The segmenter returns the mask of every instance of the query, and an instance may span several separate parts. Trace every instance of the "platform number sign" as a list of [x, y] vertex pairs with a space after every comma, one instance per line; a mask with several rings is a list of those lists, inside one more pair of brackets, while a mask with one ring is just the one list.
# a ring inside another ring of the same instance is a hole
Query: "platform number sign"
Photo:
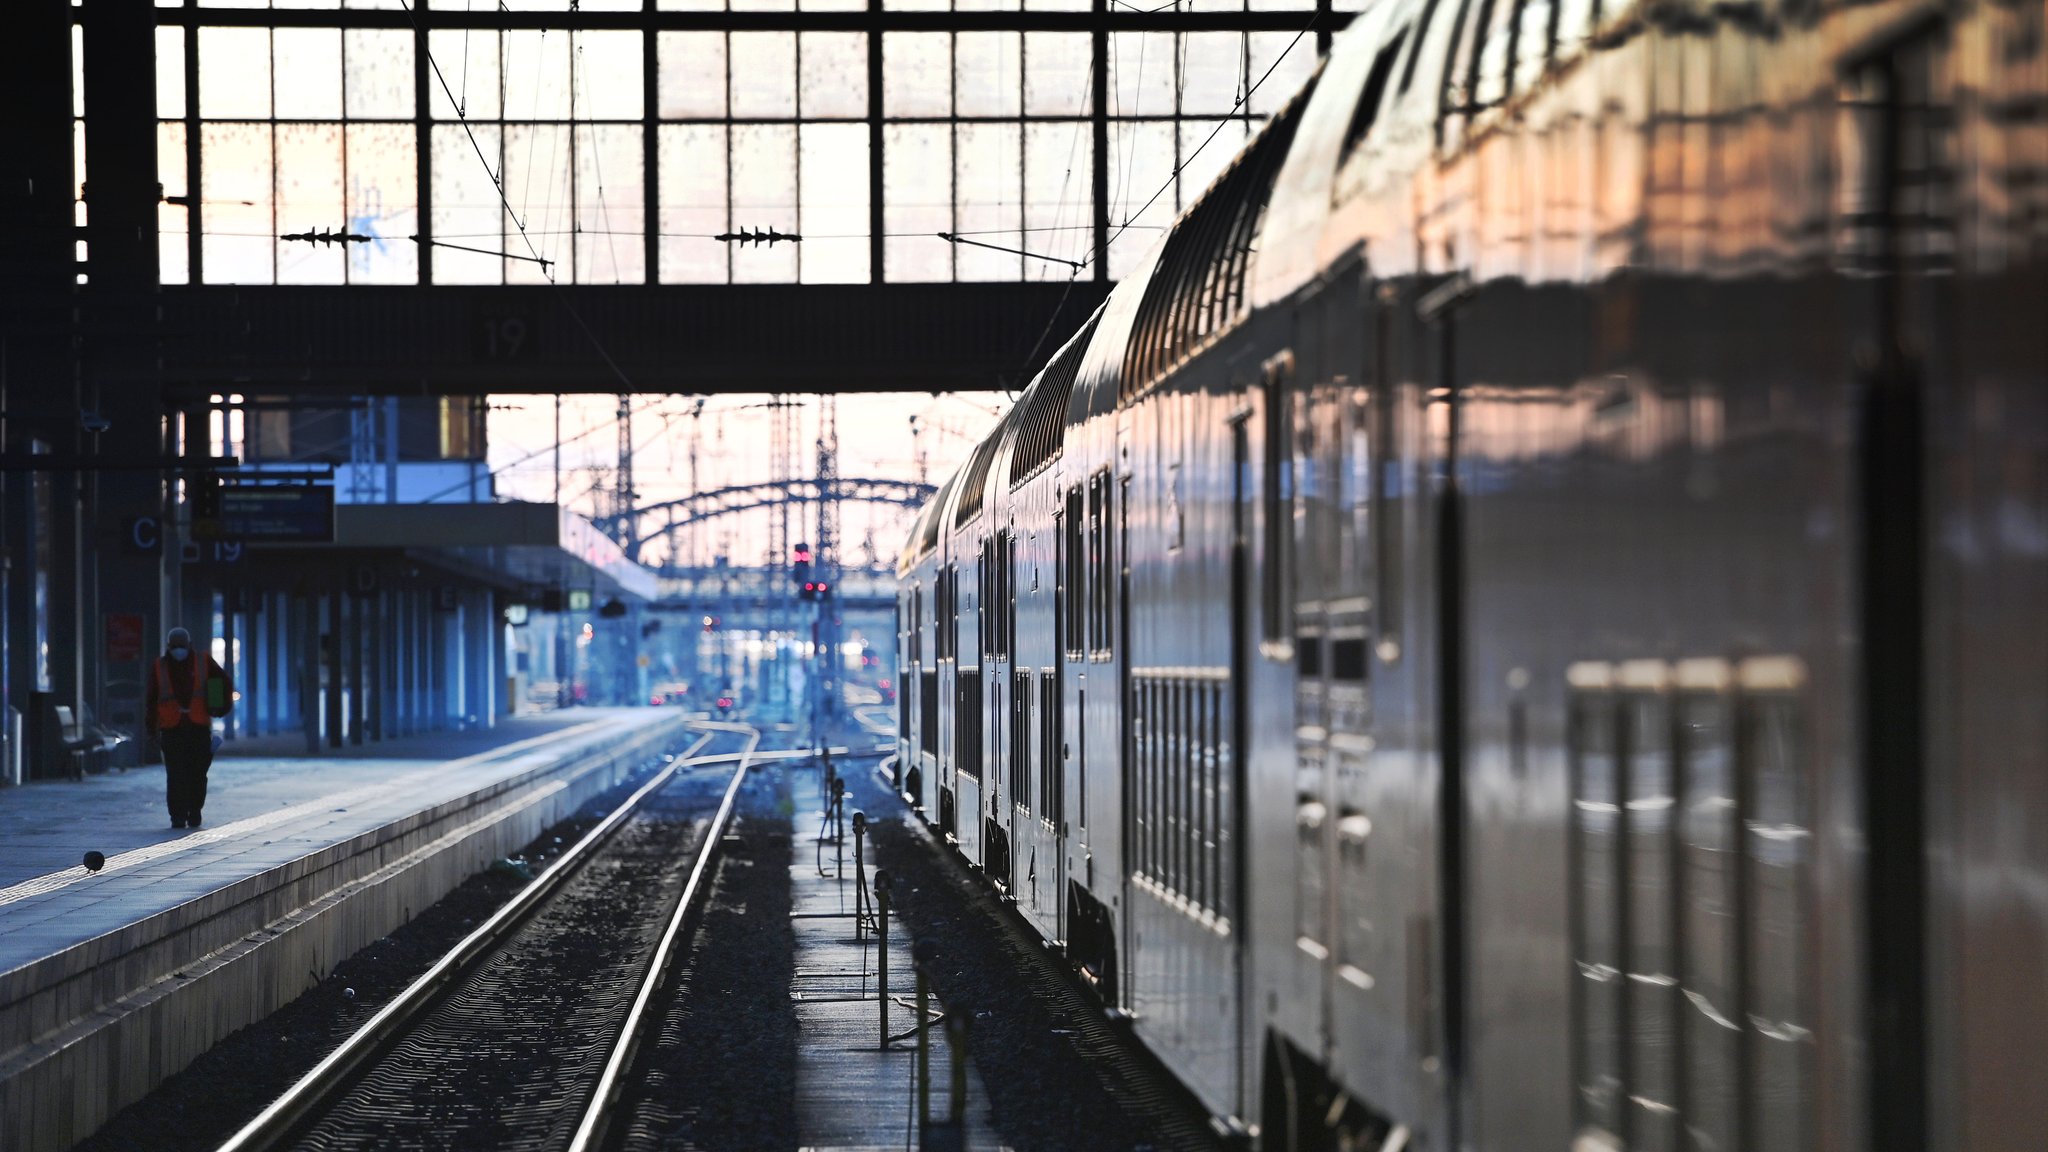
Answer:
[[489, 362], [506, 362], [531, 358], [535, 326], [528, 318], [516, 316], [484, 316], [479, 319], [477, 353], [480, 359]]

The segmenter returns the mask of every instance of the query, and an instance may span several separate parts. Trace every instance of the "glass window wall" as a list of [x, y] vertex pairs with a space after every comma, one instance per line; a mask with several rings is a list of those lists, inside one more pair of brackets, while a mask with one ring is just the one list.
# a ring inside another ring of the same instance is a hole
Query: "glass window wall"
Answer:
[[[467, 0], [433, 0], [411, 15], [391, 0], [204, 0], [158, 10], [157, 83], [162, 281], [253, 284], [826, 283], [1052, 280], [1123, 277], [1312, 70], [1318, 42], [1354, 4], [1316, 12], [1314, 0], [1189, 0], [1169, 9], [1075, 0], [886, 0], [878, 13], [861, 0], [511, 0], [482, 13]], [[954, 21], [899, 14], [947, 12], [976, 14]], [[565, 13], [549, 28], [530, 14]]]

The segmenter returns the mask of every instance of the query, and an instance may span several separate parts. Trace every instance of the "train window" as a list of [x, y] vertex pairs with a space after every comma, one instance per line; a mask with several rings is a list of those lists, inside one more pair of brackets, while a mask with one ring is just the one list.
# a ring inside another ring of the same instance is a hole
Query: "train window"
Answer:
[[1087, 602], [1087, 554], [1085, 546], [1086, 515], [1082, 488], [1076, 486], [1067, 492], [1063, 517], [1062, 546], [1065, 569], [1061, 616], [1065, 631], [1064, 648], [1070, 659], [1085, 658], [1087, 644], [1087, 614], [1083, 607]]
[[1091, 477], [1088, 486], [1088, 648], [1093, 657], [1109, 657], [1113, 651], [1115, 593], [1119, 582], [1115, 579], [1114, 516], [1115, 493], [1112, 474], [1106, 469]]
[[957, 660], [958, 644], [957, 566], [947, 566], [938, 570], [935, 577], [934, 597], [935, 607], [935, 658], [941, 661]]
[[1549, 64], [1554, 47], [1550, 40], [1554, 7], [1553, 0], [1524, 0], [1520, 6], [1514, 43], [1515, 63], [1512, 88], [1513, 94], [1521, 94], [1533, 88]]
[[1077, 822], [1082, 829], [1086, 830], [1088, 816], [1087, 727], [1085, 721], [1087, 714], [1086, 703], [1087, 693], [1085, 683], [1077, 691], [1077, 707], [1076, 712], [1078, 727], [1076, 744]]
[[1068, 401], [1084, 354], [1099, 318], [1099, 311], [1054, 357], [1041, 374], [1031, 391], [1019, 406], [1018, 431], [1009, 466], [1009, 480], [1014, 489], [1062, 452]]
[[1208, 706], [1205, 713], [1204, 765], [1206, 786], [1204, 796], [1207, 812], [1208, 837], [1206, 842], [1209, 901], [1222, 921], [1229, 923], [1235, 915], [1235, 891], [1228, 858], [1231, 840], [1230, 815], [1233, 811], [1234, 764], [1230, 757], [1231, 747], [1226, 709], [1229, 698], [1224, 680], [1211, 680], [1206, 687]]
[[1440, 5], [1440, 0], [1427, 0], [1416, 26], [1412, 49], [1402, 70], [1397, 96], [1406, 94], [1412, 85], [1425, 40]]
[[1295, 396], [1296, 434], [1295, 474], [1296, 566], [1296, 602], [1320, 602], [1352, 593], [1355, 574], [1345, 569], [1340, 560], [1343, 533], [1341, 510], [1345, 495], [1343, 470], [1342, 405], [1338, 397], [1345, 389], [1322, 384]]
[[[1298, 945], [1319, 961], [1327, 958], [1326, 931], [1328, 884], [1327, 869], [1328, 807], [1314, 791], [1301, 791], [1297, 798], [1297, 871], [1295, 924]], [[1305, 781], [1312, 778], [1319, 784], [1321, 777], [1321, 751], [1304, 749], [1297, 769], [1298, 777]]]
[[1009, 774], [1012, 803], [1028, 814], [1032, 805], [1031, 782], [1031, 752], [1034, 673], [1028, 669], [1015, 671], [1012, 677], [1012, 695], [1009, 740]]
[[1291, 399], [1293, 368], [1293, 354], [1283, 351], [1264, 364], [1262, 385], [1265, 407], [1263, 510], [1265, 549], [1265, 579], [1260, 582], [1262, 615], [1262, 650], [1271, 659], [1291, 661], [1291, 607], [1293, 599], [1294, 493]]
[[1039, 702], [1039, 734], [1040, 811], [1043, 818], [1054, 823], [1057, 829], [1064, 820], [1064, 793], [1062, 708], [1063, 702], [1056, 672], [1048, 669], [1040, 671]]
[[1321, 637], [1313, 633], [1297, 633], [1295, 640], [1297, 674], [1302, 680], [1319, 679], [1323, 671], [1323, 648]]
[[1002, 630], [999, 649], [1007, 659], [1015, 650], [1015, 624], [1017, 612], [1016, 553], [1016, 532], [1010, 529], [999, 536], [1000, 550], [998, 561], [998, 571], [1001, 582], [1000, 619]]
[[1143, 880], [1154, 876], [1153, 830], [1157, 816], [1156, 800], [1152, 793], [1154, 781], [1156, 686], [1149, 675], [1134, 670], [1128, 698], [1129, 706], [1128, 724], [1129, 753], [1125, 758], [1126, 783], [1125, 795], [1131, 799], [1125, 811], [1124, 830], [1133, 875]]
[[898, 728], [899, 738], [908, 740], [911, 736], [910, 673], [906, 670], [898, 673], [897, 684]]
[[1337, 547], [1334, 563], [1342, 595], [1364, 597], [1369, 605], [1374, 580], [1373, 559], [1369, 549], [1371, 472], [1375, 452], [1369, 438], [1368, 392], [1360, 388], [1339, 388], [1340, 398], [1335, 405], [1331, 471], [1338, 490], [1335, 505]]
[[1333, 680], [1351, 682], [1364, 681], [1367, 677], [1366, 643], [1362, 636], [1334, 638], [1330, 643], [1330, 675]]
[[936, 757], [938, 753], [939, 707], [939, 691], [938, 674], [935, 669], [925, 669], [920, 671], [919, 702], [919, 742], [921, 750], [926, 754]]
[[1014, 533], [1003, 531], [982, 541], [979, 579], [982, 640], [985, 659], [1006, 661], [1010, 655], [1015, 609], [1012, 569], [1014, 553]]
[[[1005, 421], [983, 441], [979, 444], [970, 458], [954, 519], [954, 528], [963, 526], [980, 513], [984, 507], [989, 472], [1003, 435]], [[1013, 408], [1011, 412], [1013, 417], [1017, 410]]]
[[1370, 978], [1365, 974], [1373, 943], [1372, 917], [1375, 911], [1370, 908], [1364, 880], [1367, 863], [1367, 848], [1372, 825], [1368, 817], [1357, 809], [1344, 808], [1337, 819], [1337, 840], [1341, 879], [1338, 897], [1342, 910], [1337, 932], [1341, 975], [1352, 982], [1370, 987]]
[[913, 584], [909, 597], [908, 618], [907, 626], [909, 646], [909, 660], [914, 665], [920, 664], [923, 656], [924, 619], [922, 613], [922, 604], [923, 600], [921, 584]]
[[1247, 285], [1253, 242], [1314, 79], [1307, 88], [1274, 116], [1256, 138], [1170, 231], [1141, 298], [1125, 350], [1119, 381], [1119, 404], [1129, 403], [1248, 313]]
[[1679, 663], [1675, 672], [1676, 765], [1679, 784], [1675, 817], [1682, 904], [1678, 932], [1683, 945], [1682, 1071], [1686, 1086], [1685, 1121], [1697, 1147], [1734, 1148], [1743, 1142], [1736, 1107], [1736, 1083], [1740, 1061], [1740, 1033], [1730, 1026], [1742, 1016], [1737, 993], [1740, 962], [1736, 954], [1738, 905], [1736, 869], [1730, 866], [1739, 856], [1738, 800], [1731, 744], [1730, 669], [1724, 660], [1696, 660]]
[[1557, 0], [1557, 9], [1554, 24], [1554, 41], [1551, 47], [1552, 60], [1559, 62], [1570, 60], [1583, 50], [1592, 33], [1599, 6], [1598, 0]]
[[1182, 496], [1183, 488], [1183, 477], [1181, 464], [1176, 462], [1169, 465], [1164, 495], [1165, 499], [1164, 519], [1167, 551], [1178, 552], [1185, 545], [1185, 514]]
[[1482, 37], [1476, 47], [1470, 90], [1470, 112], [1474, 114], [1500, 103], [1506, 98], [1515, 36], [1518, 29], [1517, 10], [1520, 6], [1511, 0], [1493, 0], [1486, 14]]
[[1623, 776], [1626, 895], [1624, 948], [1628, 1062], [1625, 1124], [1642, 1149], [1676, 1149], [1679, 1141], [1676, 1030], [1679, 980], [1673, 950], [1672, 806], [1673, 800], [1671, 725], [1665, 666], [1658, 661], [1633, 661], [1617, 669], [1619, 758]]
[[1470, 100], [1470, 85], [1478, 31], [1483, 28], [1493, 0], [1460, 0], [1453, 23], [1442, 72], [1438, 82], [1437, 135], [1439, 145], [1456, 145]]
[[1573, 998], [1572, 1052], [1575, 1130], [1583, 1145], [1619, 1147], [1625, 1086], [1622, 1028], [1625, 1017], [1621, 1001], [1626, 963], [1618, 936], [1625, 871], [1620, 839], [1623, 808], [1618, 788], [1611, 668], [1603, 664], [1582, 663], [1566, 672], [1571, 691], [1566, 718], [1568, 771], [1572, 806], [1567, 830], [1571, 904], [1571, 949], [1577, 993]]
[[1133, 798], [1126, 827], [1133, 874], [1142, 885], [1191, 915], [1221, 929], [1231, 918], [1233, 897], [1228, 872], [1230, 789], [1224, 669], [1150, 669], [1133, 671], [1131, 690], [1131, 751], [1127, 759], [1129, 795]]
[[1806, 1147], [1812, 1140], [1809, 1110], [1811, 1022], [1805, 997], [1810, 839], [1802, 729], [1805, 671], [1797, 659], [1765, 656], [1734, 665], [1715, 659], [1576, 664], [1568, 672], [1567, 747], [1573, 815], [1568, 827], [1571, 943], [1575, 980], [1572, 1039], [1577, 1143], [1612, 1145], [1627, 1131], [1631, 1147]]
[[1745, 923], [1747, 971], [1753, 975], [1744, 1015], [1751, 1028], [1748, 1093], [1757, 1148], [1807, 1148], [1815, 1140], [1806, 1113], [1812, 1021], [1805, 1008], [1806, 911], [1812, 839], [1808, 823], [1800, 704], [1805, 672], [1794, 658], [1747, 659], [1738, 667], [1738, 767], [1747, 901]]
[[1347, 129], [1342, 151], [1347, 156], [1367, 138], [1380, 113], [1395, 66], [1408, 35], [1405, 25], [1391, 40], [1381, 47], [1373, 62], [1360, 98]]
[[[1383, 662], [1393, 663], [1400, 655], [1402, 581], [1404, 573], [1400, 524], [1393, 511], [1403, 494], [1401, 464], [1397, 454], [1398, 390], [1393, 386], [1386, 365], [1385, 342], [1382, 338], [1375, 404], [1373, 438], [1376, 450], [1371, 497], [1371, 517], [1373, 533], [1373, 565], [1378, 584], [1373, 617], [1379, 639], [1377, 651]], [[1383, 337], [1387, 326], [1386, 309], [1380, 309], [1379, 320]]]
[[995, 601], [993, 588], [994, 568], [994, 544], [991, 538], [984, 537], [980, 542], [977, 571], [977, 588], [979, 609], [980, 641], [981, 653], [984, 660], [993, 658], [995, 649]]
[[955, 473], [946, 483], [934, 498], [929, 508], [929, 513], [922, 522], [919, 555], [928, 554], [937, 546], [943, 510], [948, 503], [954, 486], [959, 481], [959, 474]]
[[982, 741], [984, 724], [982, 676], [976, 671], [966, 671], [956, 675], [956, 710], [954, 716], [954, 765], [962, 775], [978, 780], [982, 779], [984, 750]]

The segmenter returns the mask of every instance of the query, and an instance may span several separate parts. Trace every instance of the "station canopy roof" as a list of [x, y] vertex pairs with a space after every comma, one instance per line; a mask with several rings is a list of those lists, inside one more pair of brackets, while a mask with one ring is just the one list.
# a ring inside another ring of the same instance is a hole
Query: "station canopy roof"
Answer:
[[335, 508], [335, 548], [397, 549], [439, 565], [460, 569], [482, 581], [516, 592], [551, 589], [589, 589], [598, 597], [624, 595], [647, 601], [659, 595], [656, 575], [627, 557], [618, 545], [587, 520], [552, 503], [506, 502], [482, 504], [342, 504]]

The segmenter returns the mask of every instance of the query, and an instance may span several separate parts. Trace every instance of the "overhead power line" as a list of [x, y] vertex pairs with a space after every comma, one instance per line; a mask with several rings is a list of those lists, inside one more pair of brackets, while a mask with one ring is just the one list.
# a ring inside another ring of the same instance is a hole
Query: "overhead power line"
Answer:
[[[512, 219], [534, 260], [545, 267], [552, 263], [543, 259], [511, 205], [503, 187], [502, 174], [493, 172], [454, 92], [429, 47], [425, 51], [427, 62], [450, 105], [458, 110], [458, 121], [493, 186], [508, 217]], [[555, 295], [601, 359], [628, 392], [638, 391], [631, 379], [611, 354], [583, 316], [550, 275], [547, 282], [556, 289]], [[413, 0], [399, 0], [417, 35], [422, 32]]]

